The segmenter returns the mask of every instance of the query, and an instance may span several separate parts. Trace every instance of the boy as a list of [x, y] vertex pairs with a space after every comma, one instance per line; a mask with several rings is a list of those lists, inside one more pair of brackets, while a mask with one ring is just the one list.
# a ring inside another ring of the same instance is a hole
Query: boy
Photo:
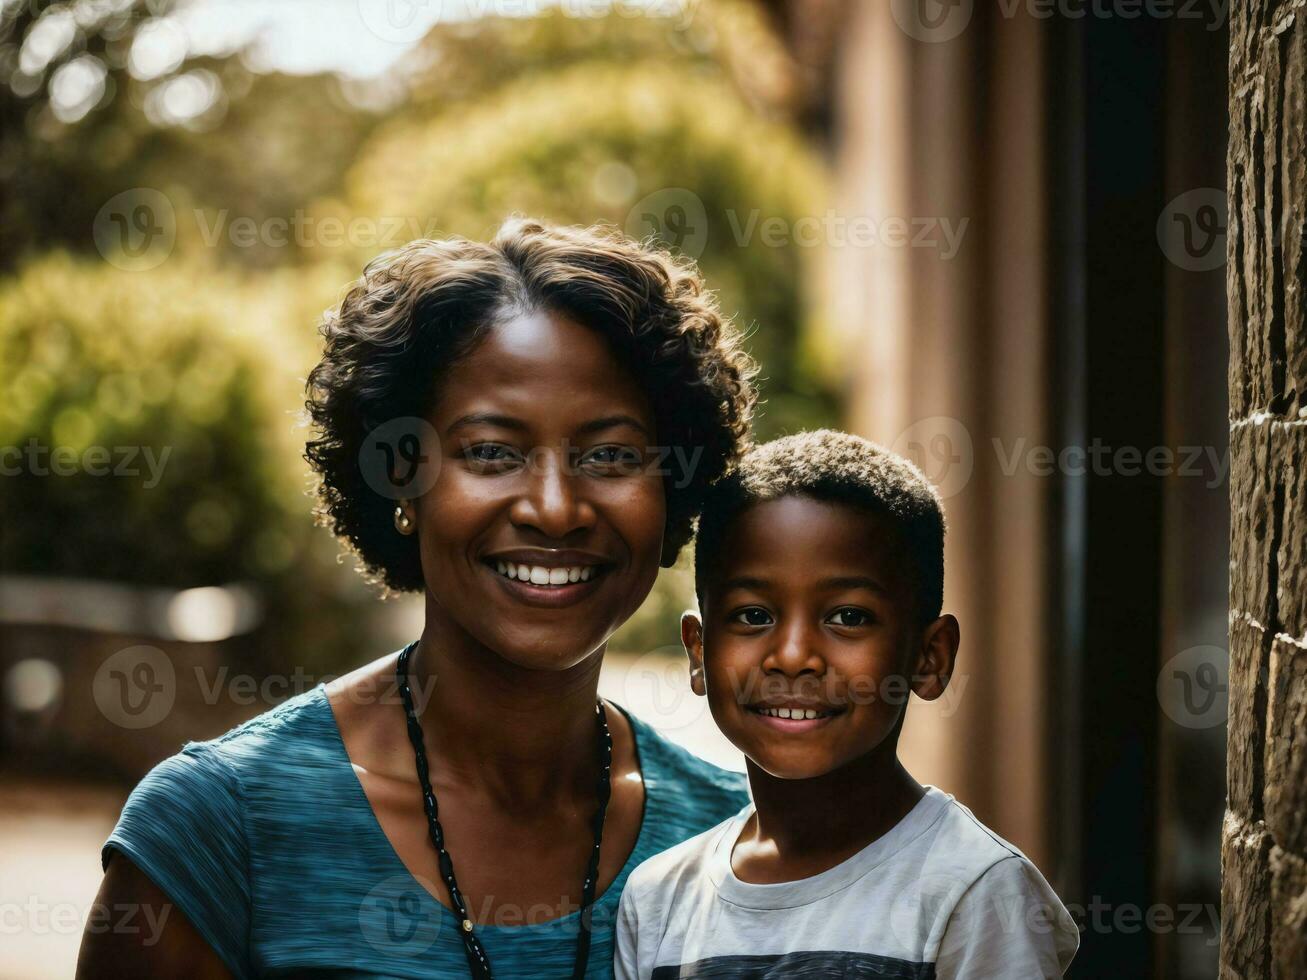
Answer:
[[991, 832], [949, 794], [917, 783], [898, 761], [896, 749], [909, 689], [926, 701], [940, 697], [950, 679], [959, 642], [958, 620], [942, 613], [944, 519], [938, 496], [910, 462], [855, 436], [822, 430], [781, 439], [753, 449], [710, 493], [695, 542], [696, 588], [702, 619], [687, 611], [681, 623], [694, 692], [707, 699], [718, 727], [745, 753], [752, 800], [736, 817], [643, 863], [629, 878], [619, 908], [615, 970], [617, 978], [744, 977], [1037, 978], [1061, 976], [1078, 947], [1078, 928], [1040, 873], [1020, 851]]

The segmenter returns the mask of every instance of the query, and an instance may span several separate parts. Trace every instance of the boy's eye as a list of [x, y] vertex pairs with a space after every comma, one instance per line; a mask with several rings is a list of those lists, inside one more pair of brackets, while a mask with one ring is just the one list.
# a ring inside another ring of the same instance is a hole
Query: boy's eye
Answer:
[[842, 607], [831, 614], [828, 621], [837, 626], [852, 628], [866, 625], [870, 623], [871, 617], [866, 611], [853, 607]]
[[732, 621], [750, 626], [762, 626], [769, 625], [772, 621], [770, 614], [764, 609], [760, 607], [747, 607], [736, 612], [731, 616]]

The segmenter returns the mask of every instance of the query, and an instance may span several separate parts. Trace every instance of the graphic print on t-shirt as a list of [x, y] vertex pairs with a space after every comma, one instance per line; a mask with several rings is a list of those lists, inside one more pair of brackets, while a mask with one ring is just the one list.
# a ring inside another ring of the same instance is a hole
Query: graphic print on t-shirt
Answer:
[[782, 954], [764, 955], [733, 955], [717, 956], [678, 966], [659, 966], [652, 971], [651, 980], [776, 980], [794, 978], [801, 980], [929, 980], [935, 980], [934, 964], [914, 962], [866, 953], [842, 951], [802, 951]]
[[665, 980], [765, 978], [876, 978], [892, 980], [933, 980], [937, 976], [989, 979], [1062, 976], [1079, 946], [1078, 927], [1038, 868], [1019, 850], [987, 828], [950, 795], [927, 785], [923, 797], [897, 825], [849, 858], [825, 871], [792, 882], [748, 883], [736, 877], [731, 862], [732, 849], [753, 812], [752, 802], [715, 828], [649, 859], [631, 875], [620, 901], [614, 969], [616, 980]]

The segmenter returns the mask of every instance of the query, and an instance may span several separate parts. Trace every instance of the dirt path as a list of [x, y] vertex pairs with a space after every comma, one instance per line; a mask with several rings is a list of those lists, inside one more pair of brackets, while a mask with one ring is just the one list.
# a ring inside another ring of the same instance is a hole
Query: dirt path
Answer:
[[20, 779], [0, 773], [0, 941], [5, 951], [0, 960], [0, 977], [4, 980], [38, 980], [73, 977], [81, 935], [100, 883], [99, 848], [112, 829], [127, 791]]

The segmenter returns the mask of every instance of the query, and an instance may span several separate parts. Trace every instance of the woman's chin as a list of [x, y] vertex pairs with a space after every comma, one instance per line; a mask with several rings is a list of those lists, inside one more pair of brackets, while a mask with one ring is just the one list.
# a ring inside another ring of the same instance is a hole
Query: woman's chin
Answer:
[[602, 632], [592, 636], [575, 635], [570, 639], [560, 638], [555, 630], [548, 637], [536, 636], [488, 637], [484, 639], [485, 645], [496, 652], [501, 660], [524, 670], [551, 672], [560, 672], [572, 669], [593, 657], [601, 650], [606, 637]]

